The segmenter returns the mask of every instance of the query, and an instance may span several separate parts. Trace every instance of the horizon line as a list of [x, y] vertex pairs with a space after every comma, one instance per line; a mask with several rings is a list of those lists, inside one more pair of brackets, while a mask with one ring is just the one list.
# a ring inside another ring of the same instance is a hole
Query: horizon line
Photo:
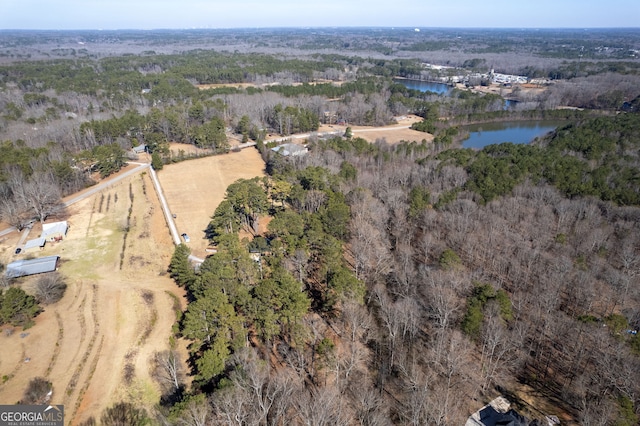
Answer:
[[530, 26], [522, 27], [485, 27], [463, 26], [447, 26], [443, 27], [433, 26], [379, 26], [373, 25], [351, 26], [343, 26], [319, 25], [317, 26], [294, 26], [226, 27], [168, 27], [146, 28], [34, 28], [0, 28], [0, 32], [13, 31], [55, 31], [59, 32], [68, 31], [169, 31], [216, 30], [256, 30], [297, 29], [301, 30], [308, 29], [385, 29], [393, 30], [395, 29], [404, 30], [485, 30], [581, 30], [640, 30], [640, 26], [622, 26], [618, 27], [604, 26], [600, 27], [596, 26], [591, 27], [583, 26], [551, 27]]

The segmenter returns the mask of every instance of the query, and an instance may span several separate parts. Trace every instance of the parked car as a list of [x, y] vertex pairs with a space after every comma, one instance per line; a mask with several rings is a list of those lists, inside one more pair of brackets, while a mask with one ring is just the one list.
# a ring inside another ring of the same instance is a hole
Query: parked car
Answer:
[[184, 240], [186, 243], [190, 242], [190, 238], [187, 233], [182, 233], [181, 235]]
[[16, 255], [21, 253], [22, 249], [21, 248], [17, 248], [16, 247], [15, 252]]

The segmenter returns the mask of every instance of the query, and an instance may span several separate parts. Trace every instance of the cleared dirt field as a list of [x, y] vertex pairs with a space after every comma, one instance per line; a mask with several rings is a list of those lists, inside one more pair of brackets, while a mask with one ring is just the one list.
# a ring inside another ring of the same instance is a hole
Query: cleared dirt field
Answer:
[[475, 93], [489, 93], [496, 94], [508, 98], [512, 95], [515, 88], [517, 88], [520, 92], [520, 96], [524, 95], [529, 96], [538, 96], [542, 93], [547, 90], [547, 87], [534, 84], [515, 84], [512, 86], [506, 87], [499, 84], [492, 84], [488, 86], [477, 86], [472, 88], [468, 88], [462, 83], [456, 84], [456, 88], [460, 90], [468, 90]]
[[180, 234], [187, 233], [191, 240], [188, 244], [193, 254], [199, 257], [205, 257], [208, 242], [205, 238], [205, 230], [217, 206], [224, 198], [227, 186], [240, 178], [248, 179], [258, 176], [263, 176], [265, 164], [257, 150], [250, 148], [244, 150], [223, 155], [202, 158], [169, 165], [165, 166], [158, 174], [164, 193], [172, 213], [176, 215], [175, 222]]
[[[0, 387], [0, 403], [15, 403], [20, 399], [29, 380], [40, 375], [53, 382], [52, 404], [65, 404], [65, 419], [67, 424], [76, 424], [92, 416], [98, 418], [104, 408], [120, 400], [126, 400], [150, 408], [158, 401], [161, 392], [149, 373], [154, 352], [168, 349], [171, 327], [175, 321], [174, 299], [184, 305], [184, 294], [165, 273], [174, 248], [148, 174], [142, 173], [128, 178], [70, 207], [68, 213], [70, 228], [66, 239], [59, 243], [47, 246], [36, 256], [61, 255], [60, 273], [67, 277], [68, 288], [62, 300], [46, 308], [36, 319], [36, 324], [24, 332], [17, 328], [11, 336], [4, 330], [0, 337], [0, 376], [6, 376]], [[8, 253], [19, 234], [13, 231], [3, 243], [2, 261], [9, 261]], [[27, 289], [35, 278], [31, 277], [21, 282]], [[132, 373], [125, 379], [125, 369]]]
[[[413, 130], [406, 128], [414, 123], [423, 120], [419, 117], [414, 115], [408, 115], [397, 120], [397, 124], [383, 127], [385, 128], [376, 128], [365, 126], [351, 126], [352, 130], [353, 136], [362, 138], [372, 143], [379, 139], [384, 138], [388, 143], [393, 144], [403, 141], [412, 141], [421, 142], [424, 138], [430, 143], [433, 139], [433, 135], [426, 133]], [[319, 133], [339, 131], [342, 136], [347, 126], [337, 126], [339, 125], [329, 126], [324, 125], [319, 129]]]
[[[184, 293], [165, 273], [174, 248], [148, 173], [143, 173], [128, 178], [70, 207], [65, 217], [71, 225], [65, 241], [50, 245], [31, 256], [61, 255], [59, 272], [66, 277], [68, 287], [63, 300], [47, 308], [36, 318], [34, 326], [24, 332], [16, 328], [10, 336], [5, 326], [0, 336], [0, 392], [0, 403], [15, 403], [20, 399], [30, 379], [41, 375], [52, 382], [54, 389], [52, 403], [65, 405], [67, 424], [77, 424], [92, 416], [98, 418], [104, 408], [124, 399], [151, 409], [159, 400], [160, 390], [150, 374], [154, 352], [168, 349], [171, 327], [175, 321], [174, 304], [176, 299], [185, 307]], [[170, 207], [177, 217], [178, 230], [190, 234], [193, 253], [204, 257], [207, 243], [203, 236], [210, 217], [223, 197], [229, 184], [240, 178], [250, 178], [263, 175], [264, 163], [256, 150], [248, 149], [241, 152], [192, 160], [166, 166], [159, 174]], [[21, 234], [13, 231], [0, 240], [0, 258], [4, 264], [26, 255], [12, 256]], [[22, 279], [21, 284], [27, 291], [37, 277]], [[37, 224], [28, 238], [35, 238], [40, 230]], [[179, 342], [179, 349], [185, 354], [185, 342]]]

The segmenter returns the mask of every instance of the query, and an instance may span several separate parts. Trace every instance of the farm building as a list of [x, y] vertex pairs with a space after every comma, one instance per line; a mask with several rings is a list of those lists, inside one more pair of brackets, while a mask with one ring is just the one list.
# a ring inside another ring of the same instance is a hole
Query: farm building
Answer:
[[46, 243], [46, 239], [42, 237], [34, 239], [33, 239], [26, 242], [23, 249], [23, 252], [28, 253], [26, 252], [31, 252], [43, 249]]
[[61, 222], [55, 222], [42, 225], [42, 230], [41, 237], [48, 241], [58, 241], [64, 238], [67, 232], [68, 228], [68, 224], [65, 220]]
[[59, 256], [49, 256], [41, 258], [26, 260], [20, 260], [9, 263], [6, 267], [5, 275], [9, 278], [17, 278], [19, 277], [55, 271], [57, 267]]
[[270, 150], [286, 157], [293, 156], [300, 156], [304, 155], [308, 152], [307, 148], [303, 146], [291, 143], [287, 143], [275, 147]]
[[141, 154], [147, 152], [147, 146], [146, 144], [143, 144], [133, 147], [133, 152], [136, 154]]

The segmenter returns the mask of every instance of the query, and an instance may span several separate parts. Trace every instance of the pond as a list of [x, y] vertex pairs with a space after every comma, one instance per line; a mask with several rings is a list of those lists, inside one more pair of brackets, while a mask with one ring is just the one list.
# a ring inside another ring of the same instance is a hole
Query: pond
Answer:
[[511, 142], [517, 144], [524, 144], [529, 143], [538, 137], [543, 136], [565, 123], [554, 121], [525, 121], [523, 122], [510, 122], [488, 123], [465, 126], [461, 129], [470, 133], [469, 138], [462, 142], [462, 148], [468, 148], [481, 149], [488, 145], [506, 142]]
[[398, 83], [402, 84], [409, 89], [416, 90], [423, 92], [432, 92], [441, 95], [448, 95], [452, 91], [452, 87], [446, 84], [440, 83], [422, 81], [418, 80], [402, 79], [395, 79], [394, 81]]

